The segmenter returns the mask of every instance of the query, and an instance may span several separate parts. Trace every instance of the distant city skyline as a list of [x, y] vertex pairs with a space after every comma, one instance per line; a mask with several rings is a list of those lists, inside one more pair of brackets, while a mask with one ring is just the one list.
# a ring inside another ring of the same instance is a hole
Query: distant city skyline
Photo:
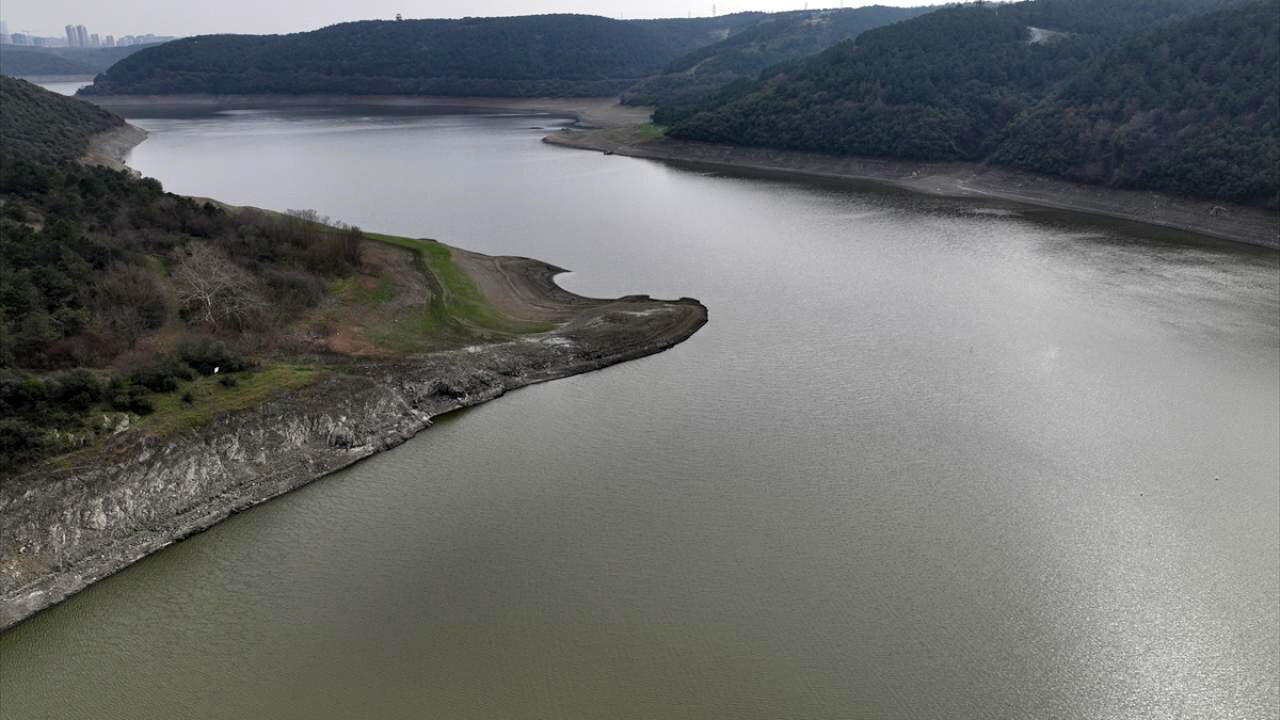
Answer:
[[[103, 35], [107, 32], [118, 38], [131, 34], [192, 35], [219, 33], [287, 33], [314, 29], [341, 22], [394, 17], [396, 13], [412, 18], [517, 15], [565, 12], [631, 18], [710, 16], [714, 5], [718, 15], [746, 11], [776, 11], [841, 6], [840, 0], [817, 1], [791, 0], [717, 0], [710, 2], [683, 0], [367, 0], [356, 4], [347, 0], [311, 0], [306, 3], [254, 0], [221, 0], [212, 3], [176, 0], [133, 0], [128, 4], [89, 2], [85, 0], [5, 0], [0, 14], [12, 33], [29, 33], [37, 36], [66, 38], [66, 25], [84, 25]], [[876, 4], [899, 6], [938, 4], [924, 0], [845, 0], [845, 8]]]

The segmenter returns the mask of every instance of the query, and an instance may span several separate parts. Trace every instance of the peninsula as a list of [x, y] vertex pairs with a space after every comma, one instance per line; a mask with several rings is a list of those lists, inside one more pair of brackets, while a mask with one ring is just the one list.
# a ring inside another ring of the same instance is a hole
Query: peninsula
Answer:
[[[515, 388], [585, 372], [665, 350], [689, 337], [707, 321], [707, 310], [695, 300], [593, 299], [563, 291], [553, 280], [563, 270], [529, 258], [484, 256], [428, 239], [387, 236], [334, 225], [307, 211], [287, 215], [164, 194], [155, 182], [106, 168], [64, 162], [70, 152], [115, 165], [143, 133], [83, 101], [62, 98], [20, 81], [1, 78], [5, 131], [21, 128], [29, 142], [5, 145], [5, 279], [29, 295], [51, 298], [19, 315], [4, 337], [5, 366], [0, 373], [7, 472], [0, 483], [0, 628], [8, 627], [145, 556], [229, 516], [411, 438], [443, 413], [484, 402]], [[72, 186], [84, 213], [58, 222], [53, 214], [64, 178], [78, 178]], [[103, 193], [129, 220], [101, 226], [93, 211]], [[82, 287], [84, 295], [47, 295], [50, 272]], [[24, 259], [51, 245], [65, 249], [38, 274]], [[224, 286], [200, 295], [201, 281], [224, 278]], [[125, 231], [130, 225], [150, 228], [144, 237]]]

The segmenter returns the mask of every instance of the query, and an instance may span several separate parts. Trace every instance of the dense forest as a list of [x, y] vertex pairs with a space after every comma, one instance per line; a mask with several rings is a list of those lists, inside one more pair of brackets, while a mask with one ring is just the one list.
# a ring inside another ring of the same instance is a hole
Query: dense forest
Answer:
[[742, 81], [693, 111], [684, 108], [669, 134], [680, 138], [832, 153], [932, 161], [984, 161], [1126, 187], [1155, 188], [1212, 198], [1275, 205], [1277, 197], [1276, 55], [1279, 0], [1236, 2], [1226, 0], [1040, 0], [1006, 5], [982, 3], [944, 8], [917, 18], [867, 32], [811, 58], [771, 67], [753, 81]]
[[160, 396], [177, 391], [181, 381], [222, 370], [221, 382], [233, 387], [252, 350], [262, 347], [282, 325], [323, 298], [327, 281], [347, 275], [361, 265], [359, 229], [326, 227], [310, 218], [236, 212], [164, 192], [158, 181], [76, 162], [94, 134], [123, 121], [85, 102], [53, 94], [23, 81], [0, 76], [0, 130], [5, 138], [0, 159], [0, 467], [10, 471], [27, 462], [82, 446], [103, 430], [104, 412], [146, 415]]
[[0, 74], [11, 76], [95, 75], [104, 71], [120, 60], [153, 45], [136, 45], [108, 48], [52, 48], [6, 45], [0, 45]]
[[84, 94], [140, 94], [205, 93], [226, 94], [305, 93], [517, 96], [599, 96], [619, 93], [642, 78], [655, 75], [679, 56], [768, 19], [764, 13], [743, 13], [713, 18], [627, 21], [582, 15], [557, 15], [449, 20], [365, 21], [337, 25], [310, 32], [270, 36], [224, 35], [183, 38], [139, 53], [109, 68]]
[[927, 7], [903, 8], [868, 6], [863, 8], [787, 12], [774, 14], [767, 20], [718, 42], [695, 50], [673, 61], [661, 75], [640, 82], [623, 94], [623, 102], [630, 104], [660, 106], [655, 122], [670, 124], [680, 119], [682, 110], [702, 104], [735, 81], [754, 79], [765, 69], [776, 64], [813, 55], [844, 40], [852, 39], [865, 31], [917, 16], [934, 9]]
[[1000, 164], [1074, 179], [1278, 206], [1280, 187], [1280, 3], [1272, 0], [1179, 22], [1141, 35], [1104, 52], [1013, 123], [991, 159]]

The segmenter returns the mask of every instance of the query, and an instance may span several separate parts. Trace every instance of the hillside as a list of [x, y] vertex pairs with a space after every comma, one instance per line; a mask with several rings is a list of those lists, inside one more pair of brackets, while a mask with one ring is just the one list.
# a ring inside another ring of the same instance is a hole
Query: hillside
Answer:
[[1173, 24], [1121, 44], [1090, 63], [1013, 123], [991, 160], [1002, 165], [1096, 183], [1149, 188], [1248, 203], [1280, 204], [1280, 27], [1280, 3], [1272, 0]]
[[656, 74], [676, 58], [764, 20], [762, 13], [744, 13], [714, 18], [668, 20], [624, 21], [585, 15], [552, 15], [452, 20], [367, 21], [341, 24], [310, 32], [271, 36], [219, 35], [183, 39], [141, 52], [111, 67], [85, 94], [304, 94], [308, 93], [505, 96], [599, 96], [619, 93], [639, 79]]
[[[1273, 112], [1266, 122], [1266, 97], [1274, 98], [1274, 71], [1275, 30], [1259, 16], [1276, 13], [1276, 0], [1251, 4], [1188, 0], [1121, 2], [1117, 0], [1042, 0], [1006, 5], [979, 4], [947, 8], [863, 34], [855, 43], [846, 41], [810, 59], [769, 68], [760, 78], [670, 128], [676, 138], [849, 155], [928, 161], [987, 161], [1122, 186], [1173, 189], [1212, 198], [1274, 202], [1275, 191], [1239, 179], [1267, 176], [1263, 165], [1277, 146]], [[1136, 160], [1120, 169], [1098, 166], [1095, 156], [1112, 148], [1103, 141], [1069, 141], [1062, 136], [1146, 122], [1142, 114], [1165, 111], [1149, 132], [1131, 134], [1153, 148], [1142, 151], [1152, 162], [1135, 171]], [[1187, 158], [1209, 154], [1229, 137], [1216, 129], [1232, 123], [1231, 142], [1251, 153], [1228, 178], [1201, 166], [1201, 178], [1174, 177], [1189, 171]], [[1198, 150], [1165, 152], [1185, 139], [1194, 139]], [[1052, 116], [1066, 111], [1072, 102], [1081, 103], [1069, 122]], [[1202, 78], [1182, 91], [1173, 87], [1192, 77], [1194, 65]], [[1152, 68], [1154, 76], [1139, 83], [1133, 74]], [[1252, 32], [1230, 34], [1249, 22], [1257, 26]], [[1056, 129], [1057, 137], [1039, 136], [1040, 128]], [[1052, 145], [1056, 150], [1038, 158], [1039, 150]], [[1203, 15], [1224, 5], [1230, 8], [1215, 15]], [[1112, 75], [1124, 66], [1130, 77]], [[1225, 81], [1239, 76], [1241, 88]], [[1213, 40], [1199, 42], [1202, 32]]]
[[124, 124], [122, 119], [89, 103], [72, 101], [27, 82], [0, 76], [0, 147], [0, 166], [7, 175], [17, 170], [14, 164], [20, 162], [25, 165], [50, 165], [75, 159], [85, 155], [91, 136]]
[[854, 38], [865, 31], [918, 16], [933, 9], [928, 7], [906, 8], [870, 6], [854, 9], [821, 10], [778, 13], [766, 21], [746, 29], [714, 44], [695, 50], [674, 61], [659, 76], [642, 81], [628, 90], [622, 98], [628, 104], [662, 106], [656, 121], [667, 125], [681, 118], [680, 110], [704, 101], [737, 79], [754, 79], [769, 66], [815, 54], [842, 41]]
[[8, 45], [0, 45], [0, 74], [11, 76], [95, 75], [104, 71], [120, 60], [153, 45], [137, 45], [109, 48], [44, 48]]
[[20, 47], [5, 45], [0, 47], [0, 74], [12, 77], [46, 75], [90, 75], [95, 73], [85, 64], [56, 55]]
[[[216, 422], [239, 428], [228, 416], [273, 404], [279, 413], [296, 419], [295, 393], [308, 393], [311, 413], [361, 413], [348, 437], [364, 437], [366, 454], [411, 437], [431, 414], [485, 401], [515, 387], [587, 371], [666, 349], [696, 331], [706, 321], [706, 309], [691, 299], [669, 302], [634, 296], [615, 300], [582, 298], [563, 291], [550, 280], [559, 270], [533, 259], [487, 257], [429, 240], [371, 234], [304, 210], [282, 213], [235, 207], [166, 193], [156, 180], [78, 162], [94, 133], [122, 125], [123, 120], [79, 99], [54, 94], [24, 81], [0, 76], [0, 125], [5, 143], [0, 159], [0, 495], [14, 488], [5, 479], [40, 465], [26, 481], [42, 488], [48, 459], [92, 472], [148, 462], [147, 443], [172, 443], [175, 452], [201, 454], [208, 446], [191, 435]], [[311, 441], [276, 468], [258, 461], [243, 474], [214, 472], [207, 479], [244, 489], [243, 476], [290, 474], [297, 485], [351, 461], [350, 447], [310, 424]], [[212, 504], [224, 514], [234, 508], [218, 490], [190, 500]], [[31, 494], [21, 490], [0, 499], [6, 508]], [[386, 377], [399, 377], [394, 401]]]

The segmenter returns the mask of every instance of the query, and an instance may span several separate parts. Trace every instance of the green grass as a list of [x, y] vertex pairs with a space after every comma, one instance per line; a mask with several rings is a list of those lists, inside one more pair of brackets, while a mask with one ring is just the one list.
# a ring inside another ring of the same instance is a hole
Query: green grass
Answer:
[[657, 139], [665, 136], [665, 128], [652, 123], [644, 123], [636, 128], [647, 137], [651, 139]]
[[367, 237], [416, 252], [421, 269], [427, 277], [433, 296], [429, 304], [420, 308], [423, 316], [420, 320], [410, 322], [402, 321], [395, 323], [404, 332], [414, 331], [427, 335], [453, 337], [465, 337], [488, 333], [517, 334], [544, 332], [554, 328], [551, 323], [515, 321], [502, 317], [486, 299], [465, 272], [453, 262], [449, 246], [434, 242], [365, 232]]
[[328, 293], [338, 298], [343, 302], [358, 305], [371, 305], [385, 303], [395, 299], [397, 292], [396, 284], [390, 278], [378, 278], [376, 287], [365, 287], [357, 275], [331, 281], [327, 289]]
[[[161, 434], [200, 426], [223, 414], [253, 408], [265, 401], [284, 393], [315, 382], [325, 372], [324, 368], [298, 365], [274, 365], [251, 371], [231, 374], [198, 377], [190, 381], [182, 382], [176, 392], [148, 396], [156, 410], [142, 418], [138, 426], [149, 433]], [[236, 380], [235, 387], [224, 387], [219, 381], [227, 376]], [[182, 397], [189, 392], [193, 399], [191, 403], [183, 402]]]

